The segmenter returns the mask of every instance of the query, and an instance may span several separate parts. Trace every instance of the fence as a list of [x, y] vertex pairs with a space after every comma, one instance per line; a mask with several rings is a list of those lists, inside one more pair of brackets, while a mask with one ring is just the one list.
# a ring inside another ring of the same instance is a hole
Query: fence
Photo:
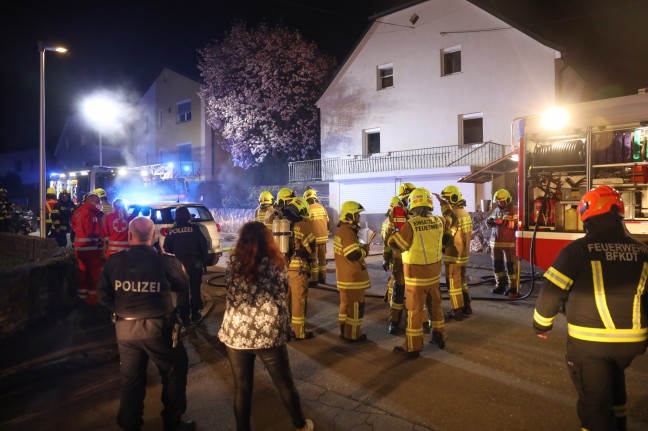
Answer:
[[505, 146], [489, 141], [480, 144], [465, 146], [447, 146], [398, 151], [366, 155], [321, 159], [293, 162], [289, 162], [289, 182], [310, 181], [332, 181], [334, 175], [392, 171], [457, 166], [483, 167], [504, 156]]

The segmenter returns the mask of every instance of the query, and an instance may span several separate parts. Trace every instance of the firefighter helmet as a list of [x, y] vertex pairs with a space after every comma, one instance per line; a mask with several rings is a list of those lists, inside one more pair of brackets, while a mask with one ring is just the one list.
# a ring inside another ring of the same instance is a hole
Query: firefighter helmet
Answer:
[[412, 191], [416, 188], [412, 183], [406, 182], [401, 184], [400, 183], [398, 190], [398, 196], [402, 198], [407, 197], [409, 196]]
[[46, 194], [49, 195], [56, 195], [56, 190], [54, 188], [50, 187], [48, 189], [47, 187]]
[[267, 190], [265, 190], [260, 193], [258, 200], [259, 204], [264, 205], [272, 205], [274, 202], [274, 198], [271, 192]]
[[340, 221], [347, 223], [351, 223], [355, 220], [355, 215], [365, 210], [363, 206], [359, 203], [355, 201], [347, 201], [342, 204], [340, 212]]
[[620, 215], [624, 216], [624, 206], [622, 198], [619, 192], [611, 187], [602, 185], [594, 188], [587, 192], [581, 199], [577, 208], [582, 221], [586, 220], [590, 217], [608, 213], [612, 211], [612, 208], [616, 206]]
[[391, 210], [396, 207], [404, 207], [402, 200], [397, 196], [393, 196], [390, 201], [389, 208]]
[[96, 194], [101, 199], [107, 198], [107, 196], [105, 190], [101, 188], [95, 188], [92, 193]]
[[277, 194], [277, 204], [282, 207], [287, 205], [291, 203], [292, 199], [295, 198], [295, 194], [293, 190], [289, 188], [281, 188]]
[[318, 200], [317, 193], [315, 189], [309, 188], [303, 194], [303, 198], [307, 200], [310, 199], [312, 199], [317, 202]]
[[421, 207], [426, 207], [432, 210], [433, 208], [433, 204], [432, 197], [428, 190], [424, 188], [416, 188], [410, 193], [409, 197], [408, 210]]
[[505, 189], [499, 189], [494, 193], [493, 200], [496, 204], [502, 207], [506, 206], [510, 204], [512, 200], [511, 194]]
[[441, 191], [441, 196], [449, 202], [455, 204], [462, 200], [463, 198], [461, 191], [457, 186], [452, 185], [444, 188], [442, 192]]
[[309, 216], [309, 206], [305, 199], [304, 199], [300, 197], [297, 197], [293, 198], [290, 204], [295, 206], [299, 214], [302, 218], [308, 218]]

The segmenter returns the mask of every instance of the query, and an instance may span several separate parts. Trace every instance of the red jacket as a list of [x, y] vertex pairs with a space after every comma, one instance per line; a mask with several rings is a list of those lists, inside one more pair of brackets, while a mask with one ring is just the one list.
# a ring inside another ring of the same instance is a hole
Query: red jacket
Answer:
[[85, 202], [75, 211], [72, 217], [71, 226], [75, 233], [74, 245], [75, 251], [86, 251], [103, 250], [103, 242], [101, 238], [101, 223], [103, 212], [90, 203]]
[[102, 232], [102, 236], [105, 242], [107, 239], [108, 246], [106, 252], [106, 258], [115, 253], [129, 248], [128, 233], [128, 226], [130, 219], [127, 215], [119, 211], [114, 211], [106, 216], [103, 222]]

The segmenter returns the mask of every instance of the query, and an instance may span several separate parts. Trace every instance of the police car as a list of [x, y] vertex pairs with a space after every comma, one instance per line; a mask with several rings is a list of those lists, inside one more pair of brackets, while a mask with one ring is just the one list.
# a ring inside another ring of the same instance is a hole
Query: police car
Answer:
[[203, 204], [195, 203], [163, 202], [148, 202], [144, 204], [132, 204], [128, 206], [128, 214], [135, 216], [142, 216], [149, 217], [155, 224], [159, 246], [163, 247], [164, 240], [168, 229], [173, 226], [175, 219], [175, 211], [178, 206], [186, 206], [190, 212], [193, 222], [199, 225], [208, 242], [209, 257], [205, 265], [210, 266], [216, 265], [219, 259], [222, 255], [223, 249], [220, 231], [220, 227], [215, 221], [210, 211]]

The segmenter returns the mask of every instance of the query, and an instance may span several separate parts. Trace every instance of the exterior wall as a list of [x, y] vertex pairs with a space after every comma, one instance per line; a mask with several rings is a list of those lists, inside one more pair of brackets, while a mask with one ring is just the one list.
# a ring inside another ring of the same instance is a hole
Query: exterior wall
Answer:
[[7, 175], [8, 172], [12, 172], [20, 176], [23, 184], [39, 184], [40, 180], [40, 155], [38, 150], [25, 150], [6, 153], [0, 158], [0, 177]]
[[[321, 110], [322, 158], [363, 154], [363, 129], [380, 128], [381, 152], [438, 146], [457, 145], [459, 141], [459, 115], [483, 112], [483, 139], [505, 144], [510, 141], [510, 125], [514, 117], [539, 113], [553, 105], [555, 94], [555, 60], [557, 52], [515, 29], [465, 33], [440, 33], [464, 30], [503, 28], [509, 25], [464, 0], [431, 0], [381, 18], [379, 21], [409, 26], [409, 17], [415, 12], [420, 18], [413, 29], [375, 22], [317, 104]], [[448, 76], [441, 76], [442, 49], [461, 45], [462, 72]], [[377, 66], [393, 63], [394, 87], [377, 91]]]

